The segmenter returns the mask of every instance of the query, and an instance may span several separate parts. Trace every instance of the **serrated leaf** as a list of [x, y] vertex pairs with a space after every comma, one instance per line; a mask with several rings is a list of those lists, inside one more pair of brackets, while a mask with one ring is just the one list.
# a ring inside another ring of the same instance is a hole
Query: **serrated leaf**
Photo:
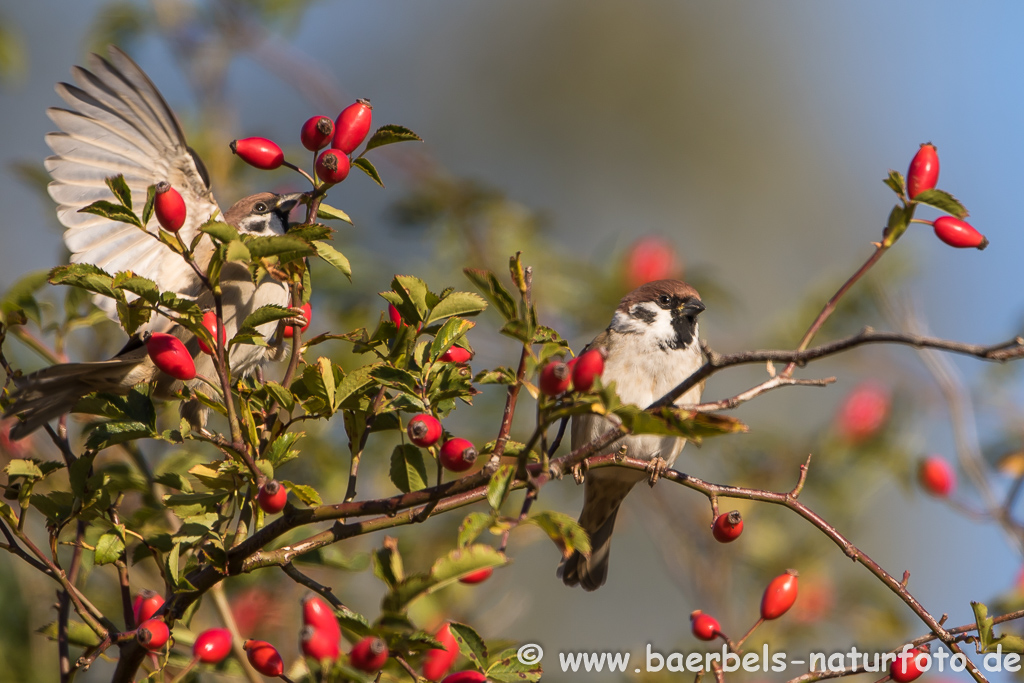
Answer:
[[904, 177], [902, 174], [894, 170], [890, 170], [883, 182], [893, 190], [898, 196], [902, 198], [906, 196], [906, 189]]
[[954, 216], [960, 219], [964, 219], [968, 217], [969, 213], [962, 203], [949, 193], [939, 189], [932, 189], [921, 192], [914, 197], [913, 201], [931, 206]]
[[457, 540], [457, 544], [459, 548], [465, 547], [475, 541], [483, 531], [490, 527], [494, 520], [493, 514], [478, 512], [472, 512], [464, 519], [459, 528]]
[[499, 367], [492, 370], [485, 370], [481, 371], [474, 377], [473, 382], [480, 384], [500, 384], [511, 385], [516, 382], [516, 373], [512, 369], [505, 367]]
[[348, 373], [337, 387], [336, 394], [337, 405], [341, 405], [351, 396], [367, 385], [373, 382], [372, 372], [382, 365], [379, 363], [374, 363], [368, 365], [362, 366]]
[[361, 170], [373, 180], [381, 187], [385, 187], [379, 174], [375, 166], [367, 159], [363, 157], [359, 157], [351, 162], [351, 166], [358, 168]]
[[147, 197], [144, 206], [141, 218], [143, 225], [147, 225], [152, 217], [154, 211], [156, 191], [155, 193], [156, 184], [148, 186], [147, 191]]
[[518, 683], [522, 682], [535, 683], [540, 680], [543, 672], [540, 660], [533, 664], [525, 664], [520, 661], [517, 648], [510, 648], [492, 657], [490, 664], [485, 672], [488, 680], [497, 683]]
[[69, 285], [107, 296], [114, 299], [120, 298], [113, 288], [113, 277], [101, 269], [90, 264], [71, 264], [63, 266], [59, 266], [50, 271], [49, 280], [51, 284]]
[[248, 263], [252, 260], [252, 256], [250, 250], [247, 245], [240, 240], [235, 240], [227, 243], [225, 250], [224, 260], [228, 262], [237, 262]]
[[487, 303], [483, 297], [471, 292], [451, 292], [440, 301], [430, 312], [425, 324], [429, 325], [446, 317], [455, 316], [471, 316], [476, 315], [486, 309]]
[[354, 224], [348, 214], [341, 210], [323, 203], [321, 203], [318, 209], [317, 216], [318, 218], [330, 220], [341, 220], [350, 224]]
[[389, 588], [393, 589], [401, 583], [405, 577], [402, 559], [397, 547], [397, 539], [390, 537], [386, 537], [383, 546], [372, 553], [372, 565], [374, 574], [386, 584]]
[[576, 551], [589, 557], [591, 549], [590, 540], [586, 532], [575, 519], [563, 513], [552, 511], [545, 511], [529, 517], [526, 521], [541, 528], [558, 547], [563, 556], [567, 559]]
[[476, 325], [472, 322], [453, 317], [447, 320], [436, 333], [434, 338], [430, 345], [430, 357], [432, 361], [435, 361], [459, 339]]
[[43, 473], [39, 466], [35, 461], [26, 459], [16, 459], [10, 461], [4, 470], [10, 477], [25, 477], [29, 479], [39, 479], [43, 478]]
[[123, 540], [116, 533], [104, 533], [96, 543], [95, 558], [96, 565], [104, 565], [113, 563], [119, 559], [125, 548]]
[[173, 509], [176, 515], [182, 518], [193, 517], [214, 511], [234, 490], [226, 491], [203, 492], [188, 494], [170, 494], [163, 497], [164, 504]]
[[160, 291], [155, 282], [147, 278], [135, 275], [132, 273], [119, 273], [113, 280], [113, 287], [119, 288], [135, 294], [151, 303], [155, 303], [159, 301]]
[[91, 431], [86, 443], [87, 448], [95, 450], [101, 450], [110, 446], [138, 439], [157, 436], [155, 432], [150, 425], [136, 421], [114, 421], [98, 423]]
[[614, 412], [622, 421], [623, 425], [636, 434], [658, 434], [684, 437], [698, 444], [704, 437], [747, 432], [749, 427], [737, 419], [727, 416], [688, 410], [672, 406], [668, 406], [649, 412], [631, 404], [615, 407]]
[[287, 412], [293, 410], [295, 406], [295, 397], [292, 392], [277, 382], [267, 380], [263, 385], [272, 399], [283, 407]]
[[87, 206], [79, 209], [79, 213], [87, 213], [101, 216], [113, 221], [125, 223], [141, 228], [143, 227], [140, 220], [131, 209], [125, 207], [119, 204], [104, 200], [98, 200]]
[[312, 486], [298, 484], [284, 480], [279, 481], [284, 486], [305, 504], [311, 507], [319, 507], [322, 503], [322, 499], [316, 490]]
[[511, 294], [491, 271], [479, 269], [466, 268], [463, 272], [490, 302], [495, 305], [501, 315], [508, 321], [517, 319], [516, 303]]
[[883, 244], [886, 246], [890, 246], [895, 243], [908, 227], [914, 212], [914, 204], [906, 206], [897, 203], [890, 213], [884, 233]]
[[975, 616], [979, 641], [979, 649], [984, 652], [990, 645], [992, 641], [992, 637], [993, 619], [988, 616], [988, 608], [984, 603], [978, 602], [970, 602]]
[[131, 192], [122, 174], [106, 177], [105, 183], [120, 203], [128, 209], [132, 210]]
[[402, 444], [395, 447], [392, 453], [390, 463], [390, 478], [397, 488], [405, 493], [426, 488], [428, 480], [427, 470], [422, 451], [414, 445], [408, 444]]
[[367, 143], [363, 153], [375, 148], [404, 141], [423, 141], [420, 137], [410, 129], [399, 125], [388, 124], [378, 128]]
[[284, 254], [299, 254], [303, 256], [313, 255], [314, 251], [313, 247], [306, 241], [290, 235], [276, 235], [264, 237], [257, 237], [246, 240], [246, 245], [253, 259]]
[[328, 243], [320, 241], [314, 241], [313, 245], [318, 255], [325, 261], [340, 271], [351, 281], [352, 270], [349, 260], [340, 252]]
[[[402, 298], [395, 304], [402, 315], [403, 321], [408, 325], [414, 325], [424, 320], [433, 304], [428, 302], [429, 290], [424, 281], [414, 276], [396, 275], [391, 283], [392, 289]], [[411, 318], [408, 313], [415, 313], [415, 317]]]
[[145, 324], [150, 320], [152, 314], [152, 310], [143, 299], [137, 299], [129, 303], [123, 299], [116, 302], [116, 311], [118, 316], [118, 320], [122, 327], [129, 336], [134, 336], [140, 327]]
[[213, 221], [205, 224], [200, 227], [201, 232], [207, 234], [221, 242], [225, 243], [239, 239], [239, 234], [236, 228], [226, 223], [217, 221]]
[[269, 304], [260, 307], [245, 318], [240, 329], [254, 329], [267, 323], [284, 319], [292, 316], [290, 309], [285, 307], [273, 304]]
[[488, 483], [487, 492], [487, 501], [494, 512], [498, 513], [509, 491], [509, 488], [514, 480], [516, 465], [508, 464], [500, 466], [491, 477]]
[[483, 670], [487, 662], [487, 650], [486, 643], [472, 627], [458, 622], [450, 622], [450, 631], [458, 643], [461, 653], [469, 659], [478, 669]]

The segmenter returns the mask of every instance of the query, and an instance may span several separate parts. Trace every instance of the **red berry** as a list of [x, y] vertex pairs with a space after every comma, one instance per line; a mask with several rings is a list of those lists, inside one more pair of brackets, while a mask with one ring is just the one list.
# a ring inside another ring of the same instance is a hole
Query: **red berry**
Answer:
[[374, 673], [380, 670], [386, 662], [389, 652], [386, 643], [380, 638], [375, 636], [368, 636], [354, 645], [349, 655], [350, 663], [354, 668], [367, 673]]
[[320, 597], [314, 594], [309, 594], [302, 601], [303, 622], [305, 625], [312, 626], [319, 630], [333, 631], [340, 636], [340, 626], [336, 616], [332, 608]]
[[178, 380], [190, 380], [196, 378], [196, 370], [194, 361], [182, 341], [173, 335], [164, 333], [152, 333], [146, 343], [148, 355], [156, 367], [165, 373]]
[[389, 303], [388, 308], [389, 320], [398, 327], [402, 327], [404, 324], [400, 313], [397, 308], [393, 304]]
[[467, 670], [454, 673], [446, 677], [441, 683], [487, 683], [487, 677], [482, 673], [475, 670]]
[[848, 395], [840, 409], [838, 419], [839, 432], [849, 441], [859, 442], [874, 436], [883, 426], [888, 416], [891, 402], [891, 397], [887, 388], [880, 384], [872, 381], [867, 381], [859, 385]]
[[950, 495], [956, 486], [956, 476], [954, 470], [946, 460], [938, 456], [930, 456], [920, 461], [918, 469], [918, 478], [921, 485], [928, 493], [938, 497], [946, 497]]
[[149, 619], [141, 624], [136, 633], [136, 639], [146, 650], [155, 651], [162, 649], [169, 639], [170, 631], [166, 623], [159, 619]]
[[604, 356], [599, 349], [591, 349], [581, 354], [572, 369], [572, 382], [574, 391], [587, 392], [591, 389], [596, 378], [604, 372]]
[[161, 227], [168, 232], [177, 232], [184, 224], [187, 214], [187, 209], [184, 201], [180, 194], [166, 180], [156, 184], [153, 208], [158, 221]]
[[905, 655], [901, 652], [896, 654], [897, 658], [890, 666], [890, 675], [892, 679], [898, 683], [908, 683], [916, 679], [923, 673], [922, 669], [918, 664], [918, 656], [923, 655], [922, 660], [931, 656], [925, 651], [919, 648], [915, 648], [907, 651]]
[[493, 574], [493, 567], [486, 567], [469, 573], [459, 579], [460, 583], [472, 585], [484, 582]]
[[266, 514], [275, 514], [283, 510], [286, 504], [288, 494], [287, 489], [275, 480], [271, 480], [260, 487], [257, 498], [260, 507]]
[[301, 630], [300, 639], [301, 648], [304, 655], [321, 662], [325, 660], [333, 662], [338, 658], [340, 652], [339, 641], [340, 633], [329, 629], [319, 629], [311, 625], [307, 625]]
[[265, 641], [253, 640], [245, 640], [243, 647], [247, 653], [248, 660], [255, 670], [265, 676], [272, 677], [279, 677], [284, 673], [283, 660], [275, 647]]
[[691, 622], [691, 630], [694, 636], [700, 640], [709, 641], [714, 640], [720, 632], [720, 626], [718, 621], [709, 615], [702, 613], [699, 609], [690, 614]]
[[[303, 312], [303, 316], [307, 321], [300, 331], [305, 332], [309, 327], [311, 323], [311, 303], [307, 302], [300, 307]], [[285, 338], [292, 338], [294, 326], [290, 325], [285, 325], [282, 332]]]
[[549, 362], [542, 368], [539, 379], [539, 387], [542, 393], [552, 397], [560, 395], [568, 389], [572, 378], [572, 372], [567, 364], [557, 360]]
[[443, 645], [445, 649], [434, 649], [427, 651], [422, 668], [423, 676], [430, 681], [439, 681], [450, 670], [458, 656], [459, 650], [457, 641], [450, 629], [450, 623], [446, 623], [435, 633], [435, 638]]
[[453, 345], [440, 356], [439, 361], [444, 362], [464, 363], [469, 361], [472, 357], [473, 354], [468, 350], [458, 346]]
[[728, 543], [734, 541], [741, 535], [743, 528], [743, 521], [739, 512], [734, 510], [726, 514], [722, 514], [715, 518], [713, 525], [713, 535], [716, 540], [722, 543]]
[[935, 146], [930, 143], [926, 143], [921, 145], [911, 162], [907, 175], [907, 189], [908, 195], [912, 199], [922, 192], [936, 188], [939, 172], [939, 160]]
[[[217, 339], [218, 325], [216, 312], [212, 310], [204, 313], [202, 324], [215, 340]], [[201, 338], [197, 338], [198, 344], [202, 352], [212, 356], [216, 354], [216, 348], [209, 347]], [[221, 342], [226, 345], [226, 333], [224, 329], [219, 329]]]
[[445, 442], [440, 451], [440, 460], [443, 467], [453, 472], [461, 472], [470, 469], [475, 461], [477, 456], [477, 452], [472, 443], [466, 439], [460, 438], [454, 438]]
[[673, 245], [665, 239], [653, 236], [647, 236], [639, 240], [632, 245], [625, 256], [625, 275], [626, 283], [632, 290], [648, 282], [670, 278], [678, 274], [679, 264]]
[[951, 216], [942, 216], [933, 222], [934, 230], [937, 237], [947, 245], [958, 248], [975, 248], [982, 250], [988, 246], [989, 242], [984, 236], [968, 223]]
[[767, 620], [772, 620], [780, 617], [791, 608], [797, 598], [798, 590], [798, 573], [790, 568], [787, 572], [773, 579], [766, 588], [762, 598], [761, 607], [761, 618]]
[[316, 174], [323, 182], [331, 184], [339, 183], [346, 179], [350, 171], [350, 161], [347, 155], [335, 149], [327, 149], [317, 159], [315, 165]]
[[230, 653], [232, 644], [231, 632], [223, 628], [212, 628], [204, 631], [197, 636], [192, 649], [194, 658], [203, 663], [217, 664], [224, 660]]
[[345, 154], [349, 154], [355, 150], [366, 137], [371, 126], [372, 112], [372, 107], [368, 99], [360, 99], [342, 111], [338, 117], [332, 144], [333, 148], [340, 150]]
[[265, 170], [272, 170], [281, 166], [284, 161], [284, 156], [280, 147], [275, 143], [267, 139], [259, 137], [252, 137], [233, 141], [230, 146], [232, 152], [254, 167]]
[[326, 116], [313, 116], [304, 123], [301, 129], [300, 138], [303, 146], [310, 151], [317, 151], [325, 147], [330, 141], [333, 135], [334, 129], [334, 123], [332, 119]]
[[164, 604], [165, 600], [161, 595], [152, 590], [144, 589], [135, 596], [133, 603], [133, 611], [135, 624], [138, 625], [152, 618]]
[[442, 430], [440, 422], [434, 417], [428, 414], [418, 414], [409, 423], [407, 427], [407, 432], [410, 439], [415, 445], [422, 447], [428, 447], [434, 445], [440, 438], [442, 434]]

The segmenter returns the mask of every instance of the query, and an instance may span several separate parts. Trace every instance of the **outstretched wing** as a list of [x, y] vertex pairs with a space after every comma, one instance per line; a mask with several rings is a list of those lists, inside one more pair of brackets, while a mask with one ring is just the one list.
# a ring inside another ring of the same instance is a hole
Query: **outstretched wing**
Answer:
[[[188, 245], [201, 225], [219, 208], [209, 188], [209, 179], [201, 160], [187, 145], [179, 121], [151, 80], [123, 51], [111, 45], [108, 59], [92, 54], [87, 68], [75, 67], [72, 71], [75, 84], [61, 83], [55, 87], [70, 109], [50, 108], [47, 113], [62, 132], [47, 134], [46, 141], [55, 154], [44, 165], [53, 178], [48, 190], [58, 205], [58, 219], [67, 229], [63, 237], [74, 263], [90, 263], [112, 273], [129, 270], [155, 281], [162, 290], [184, 292], [194, 286], [194, 275], [172, 250], [133, 226], [78, 211], [97, 200], [112, 200], [112, 194], [104, 182], [106, 177], [123, 174], [140, 215], [148, 186], [166, 180], [183, 196], [189, 214], [179, 234]], [[160, 230], [154, 217], [145, 228], [154, 235]], [[113, 302], [106, 300], [100, 304], [111, 312]]]

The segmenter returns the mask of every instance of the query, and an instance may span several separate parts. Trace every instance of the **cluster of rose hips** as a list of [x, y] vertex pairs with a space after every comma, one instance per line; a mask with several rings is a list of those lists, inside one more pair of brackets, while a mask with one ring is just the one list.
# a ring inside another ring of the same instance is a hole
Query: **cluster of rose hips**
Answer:
[[[135, 622], [139, 625], [136, 631], [136, 639], [143, 647], [152, 652], [163, 650], [170, 637], [170, 631], [165, 621], [154, 616], [164, 605], [164, 598], [153, 591], [145, 590], [135, 596], [133, 603], [133, 611]], [[232, 636], [226, 628], [212, 628], [202, 631], [195, 639], [192, 650], [193, 656], [186, 669], [190, 670], [199, 663], [218, 664], [228, 657], [232, 647]]]
[[[913, 200], [920, 194], [936, 187], [939, 174], [939, 161], [936, 147], [929, 142], [921, 145], [918, 151], [913, 158], [909, 167], [906, 181], [908, 198]], [[931, 222], [937, 237], [946, 244], [958, 248], [970, 248], [985, 249], [990, 242], [970, 224], [953, 216], [942, 216]]]
[[[798, 573], [794, 570], [790, 569], [770, 581], [763, 594], [760, 609], [760, 618], [742, 639], [744, 640], [759, 626], [765, 621], [777, 619], [786, 613], [795, 603], [798, 593]], [[691, 613], [691, 631], [696, 638], [706, 641], [710, 641], [720, 637], [727, 642], [730, 642], [722, 630], [718, 621], [713, 617], [704, 613], [699, 609]]]
[[591, 349], [584, 351], [581, 355], [566, 362], [559, 359], [549, 361], [541, 370], [538, 383], [541, 393], [551, 397], [557, 397], [571, 390], [583, 393], [589, 392], [597, 379], [604, 372], [605, 355], [602, 349]]

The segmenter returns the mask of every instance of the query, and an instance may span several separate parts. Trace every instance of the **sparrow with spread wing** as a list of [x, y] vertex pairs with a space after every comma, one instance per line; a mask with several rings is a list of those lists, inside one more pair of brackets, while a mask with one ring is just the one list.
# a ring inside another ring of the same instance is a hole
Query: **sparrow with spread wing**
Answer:
[[[601, 349], [606, 353], [602, 384], [613, 383], [619, 398], [625, 403], [646, 407], [669, 392], [699, 368], [702, 362], [702, 353], [699, 345], [697, 317], [705, 308], [696, 290], [679, 280], [658, 280], [641, 286], [622, 299], [608, 328], [587, 347]], [[567, 586], [581, 585], [585, 590], [594, 591], [606, 582], [611, 539], [619, 506], [632, 487], [650, 475], [635, 470], [611, 467], [586, 471], [584, 503], [579, 522], [591, 538], [590, 556], [575, 552], [558, 566], [558, 575]], [[631, 435], [615, 443], [596, 455], [616, 452], [625, 447], [627, 457], [651, 461], [653, 468], [671, 467], [686, 441], [682, 438], [658, 435]], [[571, 445], [574, 450], [599, 437], [612, 426], [604, 417], [590, 414], [572, 417]], [[678, 398], [676, 404], [693, 404], [699, 401], [702, 385], [697, 385]]]
[[[219, 212], [204, 163], [186, 143], [180, 123], [152, 81], [122, 50], [111, 46], [108, 59], [92, 54], [88, 69], [76, 66], [72, 71], [74, 84], [61, 83], [55, 88], [70, 109], [50, 108], [47, 113], [61, 131], [45, 136], [54, 154], [45, 161], [52, 179], [48, 192], [58, 204], [57, 217], [66, 228], [63, 239], [71, 253], [71, 262], [92, 264], [111, 274], [129, 270], [156, 283], [159, 289], [194, 299], [203, 310], [214, 309], [213, 296], [183, 258], [153, 236], [161, 229], [154, 217], [146, 227], [147, 235], [137, 227], [79, 210], [97, 201], [113, 197], [104, 179], [121, 174], [134, 196], [145, 196], [149, 186], [167, 180], [184, 198], [188, 217], [178, 233], [185, 244], [191, 244], [201, 225]], [[160, 315], [154, 315], [111, 361], [59, 364], [15, 380], [17, 389], [4, 416], [17, 415], [22, 420], [11, 429], [11, 438], [20, 439], [52, 419], [70, 411], [81, 397], [96, 391], [123, 394], [141, 382], [156, 382], [155, 395], [165, 398], [180, 388], [182, 383], [160, 372], [149, 359], [143, 340], [149, 332], [168, 332], [182, 339], [196, 360], [199, 375], [213, 375], [213, 360], [199, 352], [198, 341], [187, 329]], [[224, 329], [228, 340], [234, 336], [242, 320], [259, 307], [270, 304], [289, 306], [288, 285], [266, 274], [255, 284], [247, 265], [233, 262], [224, 265], [221, 276]], [[265, 192], [241, 199], [223, 214], [223, 220], [243, 233], [264, 236], [284, 234], [288, 227], [288, 214], [303, 195], [277, 195]], [[272, 346], [236, 345], [230, 349], [229, 362], [235, 375], [246, 375], [269, 358], [284, 353], [279, 334]], [[209, 236], [203, 236], [193, 253], [198, 266], [205, 271], [215, 250]], [[182, 405], [183, 414], [199, 427], [205, 422], [205, 412], [196, 402]], [[97, 295], [96, 303], [116, 319], [113, 300]], [[269, 339], [279, 323], [273, 321], [256, 329]]]

